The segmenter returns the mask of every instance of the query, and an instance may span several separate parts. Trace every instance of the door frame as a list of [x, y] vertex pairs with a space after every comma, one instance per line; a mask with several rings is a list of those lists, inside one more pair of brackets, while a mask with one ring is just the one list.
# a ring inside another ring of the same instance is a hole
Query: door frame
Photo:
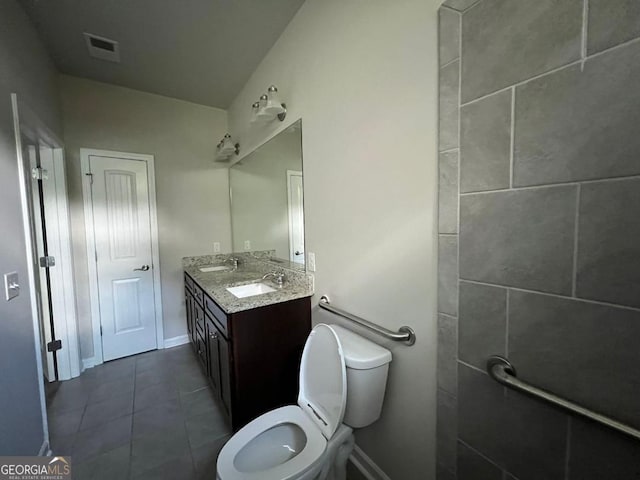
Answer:
[[[287, 202], [288, 224], [289, 250], [289, 260], [294, 262], [293, 257], [294, 259], [293, 233], [292, 229], [293, 219], [291, 189], [291, 176], [299, 176], [303, 178], [303, 172], [296, 170], [286, 170], [287, 184]], [[303, 260], [306, 259], [306, 251], [305, 251], [304, 255]], [[302, 246], [306, 250], [306, 244]], [[304, 230], [304, 219], [303, 221], [303, 232]], [[303, 216], [304, 214], [304, 204], [303, 207]], [[306, 261], [301, 264], [305, 265]], [[305, 240], [306, 243], [306, 237]]]
[[144, 161], [147, 165], [147, 176], [149, 191], [150, 222], [152, 250], [154, 298], [156, 331], [156, 349], [164, 349], [164, 337], [160, 272], [155, 176], [154, 155], [132, 153], [86, 148], [81, 148], [80, 152], [86, 240], [86, 257], [89, 275], [90, 306], [93, 337], [94, 355], [93, 359], [84, 359], [86, 368], [104, 363], [101, 334], [101, 319], [99, 303], [98, 277], [96, 259], [96, 253], [91, 184], [89, 156], [96, 156]]
[[[52, 154], [54, 183], [56, 192], [55, 217], [48, 219], [52, 232], [57, 234], [47, 238], [52, 250], [59, 250], [60, 256], [51, 271], [53, 287], [51, 293], [54, 311], [61, 315], [54, 315], [55, 337], [63, 342], [63, 349], [57, 351], [59, 380], [66, 380], [79, 376], [81, 372], [81, 359], [77, 321], [69, 200], [66, 180], [64, 144], [16, 94], [12, 94], [12, 103], [18, 160], [20, 169], [25, 181], [31, 179], [31, 172], [22, 170], [27, 165], [23, 156], [22, 135], [37, 144], [51, 148]], [[40, 329], [35, 292], [35, 282], [40, 280], [30, 257], [29, 283], [32, 294], [32, 313], [38, 334]], [[22, 198], [25, 221], [25, 228], [31, 228], [31, 199]], [[27, 237], [28, 254], [34, 258], [37, 254], [37, 241], [30, 232]], [[37, 346], [41, 347], [38, 335]], [[27, 195], [26, 189], [23, 195]]]
[[59, 236], [51, 240], [59, 243], [58, 247], [61, 253], [59, 273], [62, 277], [62, 292], [54, 300], [60, 305], [64, 305], [64, 318], [53, 317], [58, 339], [65, 341], [67, 346], [65, 354], [69, 358], [65, 365], [59, 363], [60, 379], [77, 377], [80, 373], [80, 353], [76, 314], [75, 291], [69, 207], [65, 170], [64, 143], [48, 127], [28, 105], [23, 102], [16, 93], [11, 93], [11, 100], [19, 179], [20, 201], [25, 239], [29, 296], [34, 337], [34, 346], [43, 431], [43, 443], [37, 455], [50, 455], [48, 419], [45, 395], [43, 366], [41, 357], [40, 322], [37, 304], [36, 283], [38, 276], [34, 260], [37, 253], [34, 235], [32, 212], [33, 205], [26, 185], [31, 175], [26, 168], [22, 142], [23, 135], [33, 141], [46, 143], [53, 150], [56, 190], [59, 194], [58, 198], [56, 219]]

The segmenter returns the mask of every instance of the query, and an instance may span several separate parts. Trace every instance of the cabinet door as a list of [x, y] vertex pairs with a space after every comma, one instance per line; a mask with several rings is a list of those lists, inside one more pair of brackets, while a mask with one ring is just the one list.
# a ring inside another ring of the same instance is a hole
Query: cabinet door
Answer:
[[195, 329], [195, 317], [196, 313], [194, 308], [195, 306], [195, 301], [191, 292], [189, 289], [185, 288], [185, 293], [186, 321], [187, 325], [188, 333], [191, 343], [195, 346], [196, 342]]
[[207, 333], [208, 337], [207, 341], [208, 347], [208, 373], [213, 387], [217, 396], [220, 397], [221, 392], [220, 387], [220, 359], [219, 346], [221, 335], [211, 319], [207, 317], [206, 321], [207, 325]]
[[204, 339], [205, 333], [206, 335], [205, 318], [204, 311], [194, 297], [192, 300], [192, 305], [194, 316], [194, 330], [200, 334]]
[[222, 402], [228, 414], [231, 415], [231, 353], [228, 341], [220, 334], [218, 337], [219, 342], [218, 342], [220, 365], [220, 394]]
[[207, 366], [207, 347], [205, 342], [204, 337], [200, 331], [196, 331], [196, 350], [197, 356], [202, 366], [206, 372]]
[[186, 321], [188, 333], [190, 338], [192, 338], [192, 324], [191, 301], [191, 295], [188, 289], [185, 286], [185, 299], [186, 317]]

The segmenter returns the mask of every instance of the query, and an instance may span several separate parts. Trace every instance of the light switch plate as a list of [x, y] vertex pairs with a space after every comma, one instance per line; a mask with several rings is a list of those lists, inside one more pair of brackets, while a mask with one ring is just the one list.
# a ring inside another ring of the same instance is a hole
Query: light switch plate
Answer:
[[18, 272], [11, 272], [4, 275], [5, 296], [7, 301], [8, 301], [20, 295], [20, 291]]
[[214, 253], [220, 253], [221, 249], [221, 247], [220, 242], [214, 242], [213, 247], [214, 249]]
[[250, 240], [245, 240], [244, 243], [244, 250], [246, 251], [250, 251], [251, 249], [251, 244]]
[[308, 253], [308, 257], [307, 261], [308, 265], [307, 266], [309, 271], [314, 272], [316, 271], [316, 264], [315, 253], [309, 252]]

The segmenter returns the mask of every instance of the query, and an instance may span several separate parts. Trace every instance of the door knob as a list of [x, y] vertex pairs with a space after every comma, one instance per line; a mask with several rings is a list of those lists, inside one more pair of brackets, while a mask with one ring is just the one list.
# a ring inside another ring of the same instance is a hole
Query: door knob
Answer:
[[303, 255], [304, 252], [296, 251], [294, 253], [299, 256], [299, 255]]
[[135, 271], [148, 271], [150, 269], [149, 265], [144, 265], [140, 268], [136, 268], [132, 269]]

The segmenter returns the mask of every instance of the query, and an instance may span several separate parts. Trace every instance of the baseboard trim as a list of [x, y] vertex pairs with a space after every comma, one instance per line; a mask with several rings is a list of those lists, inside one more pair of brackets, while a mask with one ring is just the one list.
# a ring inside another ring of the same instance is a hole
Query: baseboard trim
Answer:
[[391, 480], [389, 476], [379, 467], [375, 463], [371, 458], [367, 456], [361, 448], [356, 444], [352, 453], [349, 458], [349, 459], [353, 464], [367, 480]]
[[188, 334], [183, 334], [185, 335], [175, 336], [177, 337], [168, 338], [164, 340], [164, 347], [165, 349], [174, 347], [182, 345], [189, 343], [190, 339]]
[[82, 361], [82, 372], [83, 372], [88, 369], [92, 368], [98, 364], [96, 357], [90, 357], [88, 358], [83, 358]]

